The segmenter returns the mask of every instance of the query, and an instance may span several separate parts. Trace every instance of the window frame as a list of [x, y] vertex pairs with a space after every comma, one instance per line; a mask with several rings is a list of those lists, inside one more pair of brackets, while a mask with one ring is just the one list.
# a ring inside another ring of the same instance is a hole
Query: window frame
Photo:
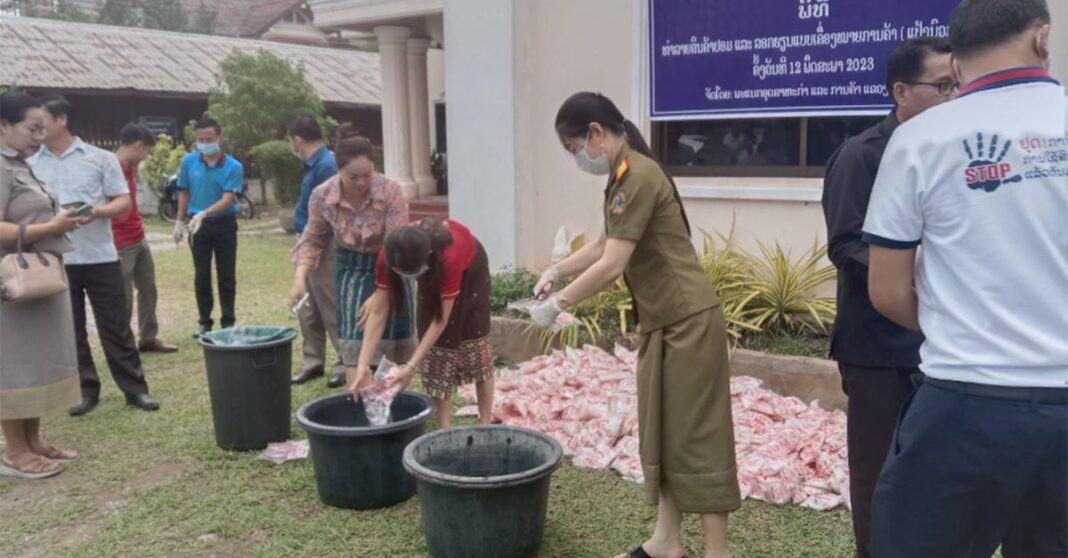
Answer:
[[[675, 177], [706, 178], [735, 178], [742, 177], [765, 178], [798, 178], [821, 179], [825, 177], [826, 165], [811, 165], [807, 164], [809, 147], [808, 143], [810, 116], [792, 118], [800, 121], [799, 165], [729, 165], [689, 166], [667, 166], [668, 171]], [[667, 161], [667, 148], [668, 126], [679, 123], [677, 121], [652, 121], [653, 151], [660, 161]], [[844, 116], [841, 118], [851, 118], [857, 116]], [[877, 115], [870, 115], [867, 117], [877, 117]]]

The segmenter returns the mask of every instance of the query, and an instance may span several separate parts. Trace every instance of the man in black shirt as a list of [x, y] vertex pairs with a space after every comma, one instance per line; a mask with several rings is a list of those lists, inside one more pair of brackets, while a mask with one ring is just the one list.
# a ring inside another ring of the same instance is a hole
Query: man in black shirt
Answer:
[[872, 494], [889, 448], [899, 409], [915, 388], [914, 377], [919, 378], [919, 350], [924, 335], [897, 325], [877, 312], [870, 301], [868, 290], [868, 246], [861, 240], [863, 224], [881, 158], [892, 133], [899, 124], [934, 106], [952, 98], [958, 86], [952, 67], [948, 41], [936, 38], [919, 38], [906, 41], [897, 48], [888, 60], [887, 89], [894, 101], [894, 110], [881, 122], [844, 142], [828, 160], [822, 202], [828, 231], [829, 257], [838, 270], [837, 312], [831, 344], [831, 356], [838, 361], [844, 390], [849, 398], [848, 419], [848, 445], [852, 510], [858, 558], [871, 556], [869, 549]]

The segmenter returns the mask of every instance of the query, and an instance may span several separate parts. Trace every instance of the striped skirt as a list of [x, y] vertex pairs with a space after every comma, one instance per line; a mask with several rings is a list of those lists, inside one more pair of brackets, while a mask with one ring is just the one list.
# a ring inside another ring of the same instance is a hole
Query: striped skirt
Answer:
[[[376, 292], [375, 277], [375, 266], [377, 254], [356, 252], [337, 247], [335, 253], [336, 286], [337, 298], [336, 308], [338, 336], [344, 366], [357, 366], [364, 333], [357, 326], [359, 319], [359, 308]], [[405, 280], [406, 303], [404, 308], [394, 309], [385, 329], [379, 349], [373, 361], [377, 363], [383, 355], [398, 363], [404, 363], [409, 360], [416, 346], [414, 333], [415, 319], [415, 283]]]

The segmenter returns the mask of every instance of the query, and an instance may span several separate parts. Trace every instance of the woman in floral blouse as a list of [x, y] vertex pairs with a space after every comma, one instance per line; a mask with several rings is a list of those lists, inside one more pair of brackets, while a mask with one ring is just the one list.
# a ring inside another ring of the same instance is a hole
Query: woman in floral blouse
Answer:
[[[375, 292], [375, 260], [388, 233], [408, 223], [408, 209], [399, 185], [375, 171], [374, 161], [375, 149], [367, 139], [357, 136], [351, 126], [345, 125], [339, 130], [334, 152], [339, 173], [314, 190], [309, 201], [309, 222], [292, 251], [292, 259], [296, 267], [294, 283], [290, 293], [290, 304], [295, 305], [307, 293], [306, 276], [317, 264], [326, 242], [332, 233], [335, 244], [337, 323], [342, 362], [350, 376], [358, 363], [364, 333], [358, 326], [361, 307]], [[405, 290], [406, 307], [395, 309], [385, 330], [376, 361], [384, 354], [395, 362], [406, 362], [414, 350], [414, 302], [410, 285]]]

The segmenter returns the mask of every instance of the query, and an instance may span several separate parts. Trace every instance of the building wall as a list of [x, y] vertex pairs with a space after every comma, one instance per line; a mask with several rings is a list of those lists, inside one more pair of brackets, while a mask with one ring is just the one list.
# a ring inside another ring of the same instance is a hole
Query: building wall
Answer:
[[631, 54], [629, 37], [634, 13], [619, 0], [588, 0], [581, 2], [565, 0], [541, 0], [537, 2], [518, 2], [516, 12], [516, 41], [515, 64], [517, 77], [516, 106], [521, 108], [516, 115], [517, 157], [518, 234], [517, 265], [537, 270], [548, 263], [556, 230], [564, 225], [572, 235], [585, 231], [588, 239], [604, 230], [601, 212], [606, 178], [588, 175], [577, 168], [572, 157], [563, 148], [554, 128], [555, 115], [566, 98], [578, 91], [599, 91], [609, 97], [627, 114], [631, 101]]
[[[494, 266], [514, 265], [537, 270], [547, 265], [556, 228], [564, 224], [572, 234], [585, 231], [589, 237], [600, 233], [602, 222], [599, 209], [605, 180], [580, 173], [552, 131], [556, 110], [567, 96], [579, 90], [598, 90], [613, 99], [624, 113], [648, 131], [645, 0], [537, 0], [500, 0], [491, 11], [471, 0], [450, 0], [445, 3], [446, 45], [446, 77], [449, 103], [450, 203], [454, 217], [475, 221], [475, 232], [501, 250], [490, 255]], [[728, 232], [733, 221], [737, 246], [746, 250], [778, 244], [797, 258], [826, 236], [820, 204], [823, 180], [788, 178], [686, 178], [678, 181], [695, 233], [695, 244], [701, 245], [701, 230]], [[1050, 2], [1054, 24], [1051, 44], [1054, 76], [1068, 84], [1068, 3]], [[514, 80], [505, 86], [499, 82], [506, 76], [509, 55]], [[511, 26], [500, 19], [508, 9], [514, 14]], [[459, 28], [476, 36], [460, 36]], [[464, 109], [453, 111], [456, 103], [463, 103]], [[456, 152], [454, 142], [466, 145]], [[475, 21], [456, 21], [467, 16]], [[502, 152], [514, 147], [514, 154]]]
[[1051, 72], [1065, 87], [1068, 93], [1068, 3], [1064, 0], [1047, 0], [1050, 9], [1052, 23], [1050, 48], [1052, 56]]
[[444, 6], [445, 40], [445, 83], [449, 92], [447, 105], [450, 215], [469, 226], [485, 247], [494, 269], [517, 262], [516, 193], [516, 159], [524, 156], [517, 149], [515, 90], [515, 75], [513, 65], [513, 0], [449, 0]]

